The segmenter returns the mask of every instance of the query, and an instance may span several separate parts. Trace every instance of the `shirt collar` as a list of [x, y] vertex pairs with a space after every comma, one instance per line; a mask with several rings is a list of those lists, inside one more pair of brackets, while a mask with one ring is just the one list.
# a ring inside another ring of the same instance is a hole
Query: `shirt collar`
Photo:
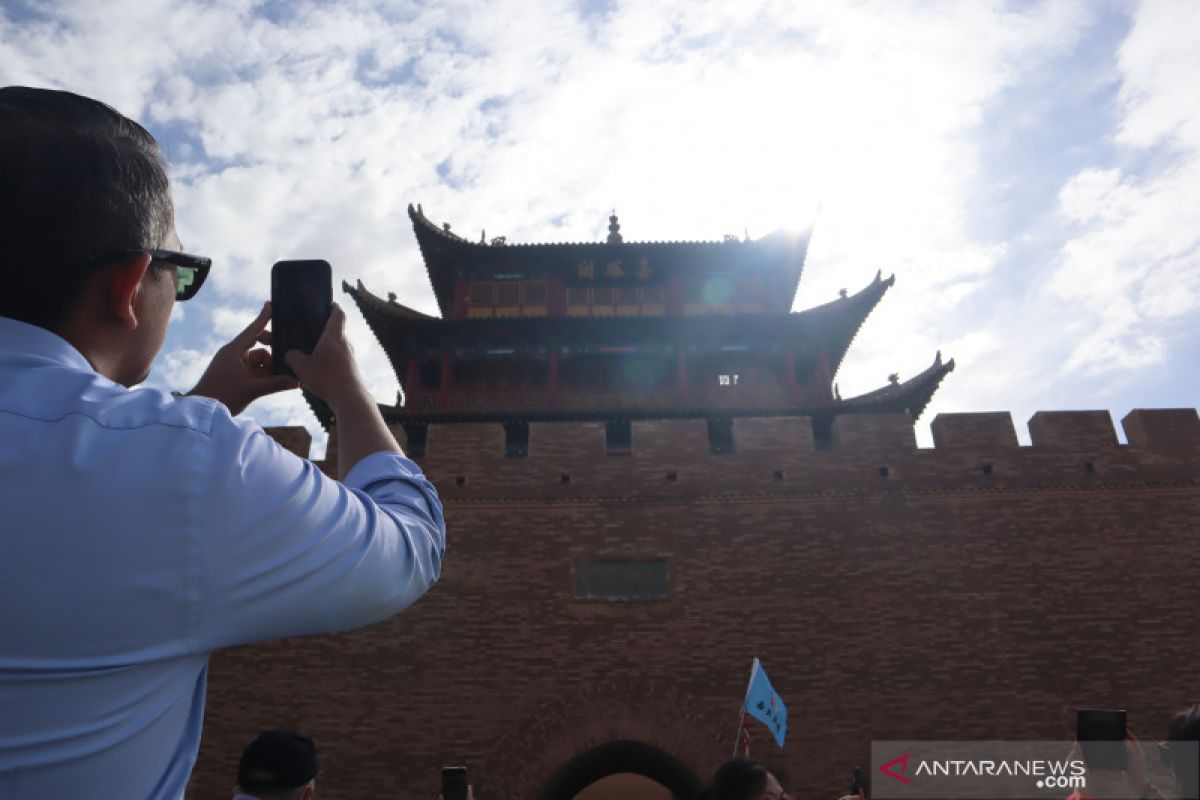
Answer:
[[46, 329], [16, 320], [0, 316], [0, 359], [9, 356], [33, 356], [43, 358], [67, 366], [83, 370], [94, 372], [94, 368], [76, 348], [60, 336]]

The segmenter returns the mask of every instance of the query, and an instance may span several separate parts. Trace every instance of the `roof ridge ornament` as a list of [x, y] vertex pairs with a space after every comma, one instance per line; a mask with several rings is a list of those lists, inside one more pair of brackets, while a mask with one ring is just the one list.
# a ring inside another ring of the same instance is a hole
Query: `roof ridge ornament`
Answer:
[[614, 207], [609, 218], [609, 224], [608, 228], [609, 232], [607, 243], [611, 245], [623, 243], [623, 238], [620, 233], [620, 227], [615, 209]]

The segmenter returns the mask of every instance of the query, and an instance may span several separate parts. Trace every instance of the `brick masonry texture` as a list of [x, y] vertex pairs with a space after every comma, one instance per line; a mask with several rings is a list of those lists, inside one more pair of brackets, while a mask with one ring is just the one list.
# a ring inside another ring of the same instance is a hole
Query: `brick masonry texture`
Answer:
[[[261, 728], [284, 725], [315, 737], [326, 765], [321, 797], [435, 797], [443, 764], [467, 764], [479, 799], [535, 798], [567, 761], [606, 741], [635, 740], [659, 749], [706, 778], [730, 752], [752, 657], [759, 656], [790, 711], [792, 728], [783, 752], [756, 725], [752, 755], [766, 759], [801, 797], [838, 797], [875, 739], [1071, 739], [1075, 706], [1127, 707], [1131, 727], [1143, 740], [1161, 736], [1172, 711], [1200, 697], [1200, 678], [1194, 668], [1200, 539], [1200, 422], [1194, 409], [1133, 411], [1123, 422], [1130, 445], [1119, 445], [1107, 412], [1041, 412], [1030, 421], [1035, 446], [1019, 447], [1008, 414], [946, 414], [933, 422], [935, 449], [916, 449], [907, 417], [848, 417], [835, 426], [832, 450], [816, 451], [806, 418], [737, 419], [734, 428], [736, 453], [712, 455], [703, 419], [633, 423], [633, 455], [606, 457], [601, 423], [532, 423], [528, 458], [504, 459], [501, 425], [432, 426], [422, 464], [445, 500], [450, 540], [441, 583], [407, 613], [361, 631], [242, 647], [213, 656], [206, 725], [190, 797], [224, 797], [232, 786], [239, 750]], [[643, 602], [573, 601], [572, 565], [581, 560], [666, 558], [670, 566], [670, 598]], [[271, 433], [299, 447], [286, 428]]]

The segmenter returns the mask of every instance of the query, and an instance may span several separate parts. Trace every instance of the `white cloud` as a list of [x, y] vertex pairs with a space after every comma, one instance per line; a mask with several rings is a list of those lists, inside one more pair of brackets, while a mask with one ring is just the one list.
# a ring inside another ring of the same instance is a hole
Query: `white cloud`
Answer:
[[203, 353], [197, 350], [189, 349], [178, 349], [163, 354], [160, 360], [161, 366], [158, 377], [165, 386], [177, 391], [188, 391], [196, 384], [211, 360], [211, 353]]
[[[1065, 369], [1097, 374], [1162, 364], [1182, 340], [1168, 321], [1200, 310], [1200, 97], [1193, 88], [1200, 83], [1200, 7], [1186, 2], [1145, 2], [1138, 8], [1131, 31], [1119, 50], [1121, 119], [1116, 139], [1131, 148], [1123, 166], [1084, 169], [1069, 180], [1060, 193], [1060, 212], [1077, 227], [1062, 247], [1048, 287], [1066, 304], [1063, 312], [1077, 317], [1086, 331], [1067, 358]], [[1153, 155], [1149, 167], [1133, 165]]]
[[[1151, 364], [1169, 351], [1159, 321], [1177, 319], [1196, 307], [1196, 153], [1200, 147], [1195, 6], [1152, 2], [1141, 7], [1117, 60], [1123, 118], [1113, 137], [1123, 148], [1171, 149], [1146, 172], [1127, 162], [1091, 164], [1068, 181], [1057, 197], [1068, 241], [1045, 244], [1021, 286], [1002, 270], [1032, 238], [978, 223], [996, 194], [983, 184], [981, 129], [1002, 114], [1032, 128], [1045, 121], [1021, 107], [1005, 107], [1006, 94], [1070, 54], [1100, 13], [1091, 3], [926, 3], [640, 2], [586, 21], [566, 2], [543, 4], [535, 15], [523, 2], [456, 2], [395, 10], [386, 4], [294, 5], [280, 22], [260, 16], [251, 0], [92, 3], [80, 0], [54, 6], [46, 23], [0, 23], [0, 66], [12, 81], [66, 86], [101, 97], [179, 141], [175, 169], [179, 231], [189, 249], [215, 257], [209, 283], [179, 323], [196, 333], [189, 346], [220, 343], [245, 326], [269, 291], [269, 265], [283, 258], [326, 257], [336, 275], [425, 311], [436, 309], [404, 208], [414, 201], [470, 239], [482, 228], [515, 241], [602, 239], [609, 207], [618, 207], [626, 239], [707, 239], [817, 223], [798, 306], [815, 305], [866, 285], [878, 268], [898, 281], [860, 333], [838, 379], [844, 396], [876, 388], [895, 370], [907, 377], [928, 365], [938, 347], [961, 363], [933, 406], [965, 410], [1024, 401], [1040, 376]], [[346, 296], [336, 293], [349, 314], [348, 332], [376, 397], [390, 403], [398, 387], [387, 359]], [[294, 393], [255, 406], [256, 419], [314, 421]], [[162, 361], [178, 375], [197, 353], [181, 349]], [[1005, 175], [1008, 187], [1028, 176]]]

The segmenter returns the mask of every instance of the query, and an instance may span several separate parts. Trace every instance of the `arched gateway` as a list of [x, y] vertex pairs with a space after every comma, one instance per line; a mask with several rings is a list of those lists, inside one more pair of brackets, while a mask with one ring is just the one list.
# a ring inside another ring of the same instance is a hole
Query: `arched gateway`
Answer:
[[[700, 777], [682, 761], [661, 749], [636, 741], [623, 740], [610, 742], [590, 748], [566, 762], [551, 778], [538, 795], [538, 800], [570, 800], [591, 787], [587, 796], [596, 800], [606, 797], [622, 797], [637, 800], [633, 792], [638, 792], [638, 782], [625, 777], [641, 776], [663, 787], [670, 796], [679, 800], [693, 800], [705, 786]], [[647, 800], [666, 795], [651, 784], [638, 793]], [[608, 778], [612, 788], [607, 791], [598, 784]]]

